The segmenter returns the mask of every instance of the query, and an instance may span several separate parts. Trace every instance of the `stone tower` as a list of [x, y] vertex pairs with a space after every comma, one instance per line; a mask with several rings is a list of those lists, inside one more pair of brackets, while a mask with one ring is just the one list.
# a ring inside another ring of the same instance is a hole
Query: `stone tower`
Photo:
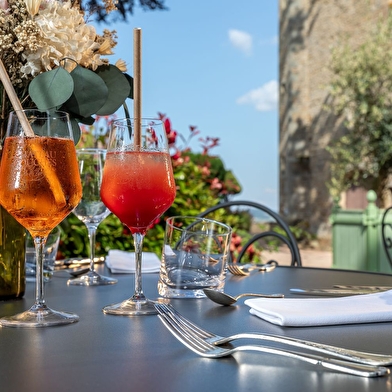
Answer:
[[[279, 71], [280, 85], [279, 97], [280, 101], [280, 139], [279, 143], [280, 167], [280, 211], [290, 224], [301, 222], [307, 230], [321, 238], [330, 238], [329, 218], [332, 206], [332, 202], [326, 183], [329, 178], [329, 155], [325, 148], [334, 136], [342, 130], [338, 120], [322, 108], [328, 97], [327, 86], [331, 76], [328, 66], [331, 54], [331, 48], [338, 43], [342, 36], [348, 36], [354, 45], [360, 43], [369, 29], [373, 28], [378, 18], [385, 17], [388, 10], [389, 0], [280, 0], [280, 67]], [[354, 207], [346, 204], [342, 207]]]

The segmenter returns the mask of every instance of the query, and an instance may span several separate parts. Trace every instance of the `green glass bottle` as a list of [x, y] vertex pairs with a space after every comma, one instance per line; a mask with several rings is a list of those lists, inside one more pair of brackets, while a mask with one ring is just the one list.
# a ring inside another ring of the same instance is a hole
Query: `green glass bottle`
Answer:
[[[26, 232], [25, 228], [21, 225], [0, 205], [0, 300], [20, 298], [24, 297], [26, 283], [25, 274], [25, 244]], [[5, 137], [6, 130], [9, 112], [13, 109], [11, 103], [6, 97], [2, 83], [0, 83], [0, 160], [2, 153], [2, 147], [1, 143]]]
[[25, 276], [25, 242], [26, 230], [0, 205], [0, 300], [5, 300], [9, 299], [20, 298], [24, 296], [26, 283]]

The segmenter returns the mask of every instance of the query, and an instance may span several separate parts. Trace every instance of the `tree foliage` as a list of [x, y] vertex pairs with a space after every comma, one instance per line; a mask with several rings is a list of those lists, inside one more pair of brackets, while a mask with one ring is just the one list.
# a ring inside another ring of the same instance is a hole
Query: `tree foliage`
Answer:
[[347, 42], [335, 48], [332, 53], [331, 69], [334, 75], [330, 87], [330, 92], [332, 99], [328, 106], [332, 112], [343, 119], [346, 130], [343, 135], [333, 141], [328, 150], [332, 156], [330, 190], [332, 195], [338, 197], [341, 192], [353, 186], [362, 186], [368, 189], [374, 189], [382, 200], [382, 194], [388, 175], [392, 168], [392, 18], [390, 14], [386, 19], [379, 23], [360, 46], [355, 48]]
[[104, 1], [100, 0], [82, 0], [82, 6], [86, 11], [93, 12], [95, 17], [98, 22], [103, 22], [108, 23], [120, 19], [127, 20], [128, 16], [133, 14], [136, 7], [141, 7], [143, 11], [156, 10], [167, 10], [167, 8], [164, 4], [165, 0], [118, 0], [117, 6], [118, 12], [107, 14], [105, 8]]

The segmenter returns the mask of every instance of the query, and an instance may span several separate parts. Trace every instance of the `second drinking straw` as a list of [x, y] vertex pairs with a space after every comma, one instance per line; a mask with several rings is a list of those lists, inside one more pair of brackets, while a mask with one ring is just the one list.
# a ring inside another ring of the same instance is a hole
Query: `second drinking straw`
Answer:
[[141, 106], [141, 46], [141, 37], [142, 33], [141, 28], [134, 28], [134, 50], [133, 54], [134, 70], [134, 141], [135, 149], [139, 149], [141, 145], [141, 123], [142, 119]]

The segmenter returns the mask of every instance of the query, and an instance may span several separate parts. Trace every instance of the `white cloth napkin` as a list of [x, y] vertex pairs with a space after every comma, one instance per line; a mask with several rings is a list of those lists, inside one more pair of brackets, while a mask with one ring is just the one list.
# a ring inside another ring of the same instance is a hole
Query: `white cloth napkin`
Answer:
[[356, 295], [336, 298], [293, 298], [271, 299], [259, 298], [246, 300], [245, 304], [251, 308], [250, 313], [274, 324], [285, 326], [313, 326], [381, 322], [392, 321], [392, 290], [363, 295]]
[[[106, 258], [106, 264], [112, 273], [135, 273], [135, 256], [134, 252], [130, 252], [118, 250], [110, 250]], [[160, 268], [160, 260], [156, 254], [151, 252], [143, 252], [142, 259], [142, 273], [154, 273], [159, 272]]]

